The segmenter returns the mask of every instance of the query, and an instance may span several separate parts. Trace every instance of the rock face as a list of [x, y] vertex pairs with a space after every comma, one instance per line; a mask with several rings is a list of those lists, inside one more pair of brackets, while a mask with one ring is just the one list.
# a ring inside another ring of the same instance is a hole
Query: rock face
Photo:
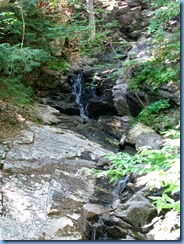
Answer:
[[[180, 106], [180, 87], [172, 82], [162, 86], [156, 92], [148, 85], [144, 85], [144, 82], [139, 92], [134, 92], [129, 89], [128, 85], [128, 81], [135, 76], [137, 70], [139, 70], [139, 65], [144, 62], [149, 60], [153, 57], [154, 53], [154, 47], [150, 45], [150, 38], [147, 38], [144, 34], [139, 37], [137, 41], [132, 44], [132, 48], [128, 52], [127, 57], [124, 61], [122, 66], [120, 70], [121, 74], [112, 89], [113, 99], [114, 105], [116, 109], [119, 116], [130, 115], [134, 116], [134, 117], [138, 116], [143, 107], [148, 105], [158, 100], [163, 99], [169, 99], [172, 106]], [[129, 62], [133, 62], [130, 69], [128, 64]], [[172, 38], [169, 35], [168, 38]]]
[[[48, 126], [35, 126], [31, 125], [29, 129], [23, 132], [17, 139], [10, 143], [12, 145], [6, 155], [2, 154], [5, 158], [3, 162], [2, 196], [3, 202], [3, 208], [0, 219], [1, 229], [1, 240], [78, 240], [82, 239], [82, 228], [80, 220], [82, 206], [89, 201], [94, 192], [94, 177], [92, 173], [92, 169], [95, 165], [95, 161], [105, 153], [108, 152], [96, 144], [91, 142], [74, 133]], [[80, 156], [88, 151], [88, 160], [81, 159]]]

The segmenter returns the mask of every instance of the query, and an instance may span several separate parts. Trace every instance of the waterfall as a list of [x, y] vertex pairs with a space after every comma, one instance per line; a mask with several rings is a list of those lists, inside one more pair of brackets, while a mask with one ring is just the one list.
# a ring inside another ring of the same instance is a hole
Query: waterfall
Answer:
[[79, 108], [80, 112], [80, 117], [87, 119], [88, 119], [87, 114], [86, 116], [84, 105], [82, 101], [83, 85], [84, 79], [83, 74], [81, 71], [77, 76], [75, 80], [74, 79], [73, 89], [73, 93], [75, 96], [75, 100]]

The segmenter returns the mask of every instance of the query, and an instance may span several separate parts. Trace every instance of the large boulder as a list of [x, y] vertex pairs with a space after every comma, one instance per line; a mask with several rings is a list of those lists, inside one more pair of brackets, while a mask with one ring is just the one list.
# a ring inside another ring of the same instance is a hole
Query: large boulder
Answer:
[[138, 151], [144, 148], [155, 150], [160, 149], [163, 144], [163, 141], [161, 136], [155, 133], [152, 133], [142, 132], [137, 138], [136, 140], [135, 147], [137, 151]]
[[139, 150], [145, 148], [154, 149], [158, 149], [163, 145], [163, 141], [161, 136], [157, 134], [154, 130], [141, 123], [137, 123], [134, 127], [130, 129], [126, 135], [124, 133], [122, 136], [124, 138], [126, 136], [126, 143], [133, 145], [135, 145], [136, 149]]

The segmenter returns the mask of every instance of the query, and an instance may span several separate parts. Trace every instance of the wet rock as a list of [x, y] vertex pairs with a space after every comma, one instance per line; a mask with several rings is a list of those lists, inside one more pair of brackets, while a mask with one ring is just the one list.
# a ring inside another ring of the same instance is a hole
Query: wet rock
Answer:
[[126, 238], [126, 230], [125, 230], [118, 226], [109, 226], [111, 227], [107, 227], [106, 230], [108, 234], [108, 235], [113, 236], [113, 240], [114, 239]]
[[120, 140], [119, 144], [122, 148], [125, 144], [126, 140], [126, 136], [124, 135], [123, 134]]
[[103, 117], [101, 116], [98, 121], [99, 124], [103, 126], [103, 128], [108, 134], [113, 136], [114, 137], [119, 140], [121, 137], [122, 133], [126, 133], [130, 127], [130, 117], [126, 116], [118, 117], [120, 116]]
[[59, 111], [59, 112], [72, 115], [80, 115], [80, 112], [78, 107], [76, 103], [73, 95], [68, 93], [61, 93], [63, 92], [56, 90], [58, 91], [54, 91], [47, 95], [42, 98], [43, 103], [46, 104], [47, 104], [52, 107]]

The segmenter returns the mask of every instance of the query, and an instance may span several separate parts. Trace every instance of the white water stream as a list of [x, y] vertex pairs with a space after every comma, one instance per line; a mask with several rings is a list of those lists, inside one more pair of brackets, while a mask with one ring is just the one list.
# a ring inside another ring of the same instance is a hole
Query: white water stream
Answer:
[[77, 77], [74, 82], [73, 87], [73, 92], [75, 96], [75, 100], [80, 110], [80, 117], [86, 119], [88, 119], [88, 115], [87, 117], [84, 106], [82, 102], [82, 101], [81, 97], [82, 99], [83, 87], [83, 81], [84, 79], [83, 74], [81, 71], [77, 76]]

